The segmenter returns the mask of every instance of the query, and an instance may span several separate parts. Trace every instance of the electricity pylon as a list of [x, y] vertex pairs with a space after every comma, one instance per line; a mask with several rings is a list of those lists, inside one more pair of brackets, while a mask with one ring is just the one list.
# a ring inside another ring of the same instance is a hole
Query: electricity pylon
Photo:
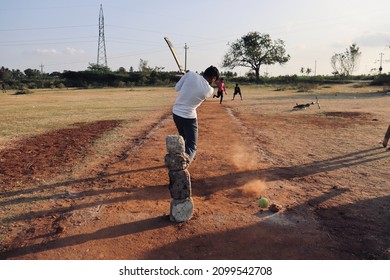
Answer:
[[104, 27], [104, 18], [102, 4], [100, 5], [99, 22], [99, 33], [98, 46], [97, 61], [97, 65], [103, 65], [106, 67], [107, 67], [107, 63], [106, 48], [105, 44]]

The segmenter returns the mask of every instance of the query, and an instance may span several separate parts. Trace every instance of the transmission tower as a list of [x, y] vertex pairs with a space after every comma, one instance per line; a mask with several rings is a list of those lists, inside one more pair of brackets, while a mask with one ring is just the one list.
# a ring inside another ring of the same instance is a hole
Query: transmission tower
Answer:
[[106, 48], [105, 44], [104, 27], [104, 18], [102, 4], [100, 4], [99, 23], [99, 33], [98, 46], [97, 61], [97, 65], [104, 65], [106, 68], [107, 66]]

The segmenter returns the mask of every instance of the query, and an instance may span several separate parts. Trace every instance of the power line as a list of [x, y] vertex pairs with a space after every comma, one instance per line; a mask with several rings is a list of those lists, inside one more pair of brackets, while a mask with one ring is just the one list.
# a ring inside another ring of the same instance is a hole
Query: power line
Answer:
[[95, 38], [96, 40], [96, 36], [83, 36], [81, 37], [71, 37], [55, 38], [51, 38], [43, 39], [45, 38], [40, 39], [26, 40], [15, 40], [7, 41], [9, 40], [4, 41], [0, 41], [0, 43], [23, 43], [38, 42], [42, 42], [62, 40], [71, 40], [78, 39]]
[[0, 46], [2, 47], [19, 46], [39, 45], [43, 45], [41, 44], [43, 43], [46, 45], [56, 45], [60, 44], [61, 45], [67, 43], [65, 44], [74, 43], [86, 43], [97, 42], [95, 41], [90, 40], [88, 41], [67, 41], [51, 42], [42, 42], [28, 43], [24, 43], [4, 44], [1, 42], [0, 41]]
[[66, 26], [48, 27], [42, 27], [28, 28], [24, 28], [6, 29], [0, 29], [0, 32], [19, 31], [25, 31], [42, 30], [60, 29], [72, 28], [76, 28], [91, 27], [96, 27], [96, 25], [80, 25], [76, 26]]

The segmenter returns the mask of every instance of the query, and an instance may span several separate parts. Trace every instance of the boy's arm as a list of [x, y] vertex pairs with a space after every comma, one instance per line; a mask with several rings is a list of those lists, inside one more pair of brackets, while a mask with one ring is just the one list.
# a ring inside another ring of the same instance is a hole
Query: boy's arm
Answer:
[[180, 78], [180, 79], [176, 84], [175, 89], [178, 93], [179, 92], [184, 82], [187, 78], [187, 75], [186, 74]]

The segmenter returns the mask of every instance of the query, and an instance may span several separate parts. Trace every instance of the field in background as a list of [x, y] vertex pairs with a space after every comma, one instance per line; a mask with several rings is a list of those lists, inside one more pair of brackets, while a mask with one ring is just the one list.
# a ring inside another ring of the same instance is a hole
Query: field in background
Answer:
[[[155, 88], [112, 89], [87, 89], [81, 90], [77, 89], [51, 90], [34, 90], [32, 94], [14, 95], [12, 90], [5, 94], [0, 94], [0, 144], [27, 136], [46, 132], [50, 130], [64, 128], [73, 123], [88, 122], [103, 120], [123, 120], [131, 124], [141, 121], [146, 117], [163, 110], [170, 110], [176, 96], [174, 88]], [[297, 103], [304, 103], [315, 101], [316, 96], [320, 96], [320, 101], [326, 106], [326, 100], [335, 100], [330, 102], [339, 102], [346, 98], [351, 99], [359, 97], [376, 97], [383, 94], [383, 87], [359, 87], [352, 85], [333, 85], [331, 86], [318, 86], [306, 92], [295, 86], [270, 86], [266, 87], [256, 86], [241, 86], [245, 100], [251, 98], [251, 104], [245, 103], [246, 109], [271, 104], [273, 100], [277, 101], [274, 108], [269, 108], [270, 112], [291, 108]], [[379, 102], [376, 107], [377, 111], [386, 111], [385, 104]], [[225, 97], [225, 102], [230, 102], [232, 87], [228, 91], [229, 95]], [[266, 111], [254, 109], [254, 112], [268, 113]], [[346, 111], [352, 109], [345, 106]], [[243, 105], [238, 103], [233, 106]], [[240, 97], [236, 96], [237, 102]]]
[[170, 110], [176, 94], [173, 88], [136, 88], [132, 89], [90, 89], [80, 90], [76, 89], [52, 90], [34, 90], [32, 94], [14, 95], [13, 91], [9, 91], [5, 94], [0, 94], [0, 149], [6, 143], [31, 135], [43, 133], [51, 130], [64, 128], [74, 123], [87, 122], [95, 122], [101, 120], [121, 120], [125, 121], [125, 126], [130, 127], [143, 122], [147, 119], [151, 119], [163, 111]]
[[[389, 219], [390, 207], [390, 176], [388, 170], [390, 150], [380, 145], [389, 123], [390, 99], [382, 87], [367, 87], [357, 84], [292, 87], [241, 86], [244, 100], [231, 100], [233, 88], [229, 88], [222, 105], [215, 99], [209, 98], [199, 109], [199, 152], [190, 169], [195, 211], [193, 219], [183, 224], [172, 224], [166, 216], [169, 211], [168, 175], [164, 164], [165, 136], [176, 132], [170, 113], [176, 94], [173, 88], [153, 88], [41, 91], [22, 96], [0, 95], [1, 108], [0, 189], [0, 258], [36, 259], [390, 259]], [[282, 206], [282, 211], [275, 213], [258, 208], [257, 201], [261, 195]], [[315, 104], [304, 110], [293, 110], [293, 105], [316, 101], [318, 96], [321, 109]]]
[[[111, 120], [120, 121], [120, 127], [101, 136], [94, 144], [94, 153], [109, 156], [115, 149], [119, 149], [161, 118], [170, 113], [172, 105], [177, 94], [173, 88], [142, 87], [144, 88], [100, 89], [89, 89], [37, 90], [30, 94], [20, 95], [14, 95], [12, 91], [0, 95], [0, 150], [6, 147], [10, 147], [17, 141], [32, 136], [46, 133], [81, 123], [92, 123], [104, 120]], [[268, 137], [284, 139], [284, 130], [288, 127], [292, 127], [290, 133], [295, 134], [297, 138], [293, 151], [284, 151], [285, 144], [283, 140], [265, 148], [277, 154], [285, 153], [290, 155], [290, 161], [294, 158], [294, 153], [303, 153], [309, 148], [316, 149], [318, 154], [318, 142], [326, 141], [321, 135], [324, 131], [324, 124], [331, 131], [335, 129], [331, 120], [359, 120], [362, 115], [376, 120], [367, 129], [365, 137], [375, 137], [380, 141], [380, 137], [389, 123], [388, 112], [390, 97], [384, 94], [383, 87], [368, 87], [363, 84], [356, 83], [340, 85], [256, 86], [241, 86], [244, 102], [240, 100], [238, 95], [232, 102], [233, 85], [229, 85], [228, 92], [224, 99], [224, 104], [243, 121], [249, 120], [251, 128], [258, 131], [262, 137], [260, 141], [265, 141]], [[329, 132], [331, 137], [340, 142], [359, 141], [360, 137], [350, 140], [349, 131], [342, 134]], [[316, 104], [305, 110], [293, 110], [294, 105], [316, 101], [317, 96], [320, 100], [321, 111]], [[306, 124], [307, 128], [303, 135], [301, 130], [294, 131], [294, 123], [299, 127]], [[304, 141], [310, 136], [317, 134], [318, 141], [313, 142]], [[321, 151], [325, 157], [330, 152], [326, 149]], [[311, 116], [320, 116], [320, 119], [312, 120]], [[361, 116], [352, 116], [361, 111]], [[302, 119], [302, 115], [307, 115], [306, 119]], [[347, 117], [348, 111], [353, 114]]]

